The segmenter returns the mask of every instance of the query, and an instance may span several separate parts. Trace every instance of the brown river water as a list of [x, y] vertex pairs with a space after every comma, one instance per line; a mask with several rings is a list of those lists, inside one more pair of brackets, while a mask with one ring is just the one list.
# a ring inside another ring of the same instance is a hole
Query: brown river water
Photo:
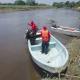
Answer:
[[56, 20], [57, 24], [65, 26], [75, 27], [79, 27], [80, 23], [80, 12], [72, 10], [66, 9], [44, 9], [46, 10], [41, 10], [25, 11], [20, 11], [8, 13], [0, 13], [0, 80], [41, 80], [42, 76], [41, 78], [42, 75], [39, 68], [37, 68], [37, 66], [33, 63], [29, 54], [29, 53], [26, 40], [25, 39], [25, 31], [27, 26], [28, 28], [27, 24], [30, 20], [34, 20], [40, 29], [43, 25], [47, 25], [49, 28], [49, 29], [53, 35], [57, 38], [65, 45], [69, 43], [72, 38], [73, 40], [73, 37], [67, 36], [65, 35], [52, 32], [50, 28], [50, 19]]

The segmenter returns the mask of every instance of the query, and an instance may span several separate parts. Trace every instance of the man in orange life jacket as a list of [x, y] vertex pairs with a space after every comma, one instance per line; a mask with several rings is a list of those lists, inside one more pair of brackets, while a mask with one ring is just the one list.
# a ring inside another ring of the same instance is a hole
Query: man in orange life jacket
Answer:
[[42, 53], [48, 54], [46, 53], [48, 53], [48, 49], [50, 38], [50, 33], [47, 28], [47, 27], [44, 26], [41, 31], [42, 43]]

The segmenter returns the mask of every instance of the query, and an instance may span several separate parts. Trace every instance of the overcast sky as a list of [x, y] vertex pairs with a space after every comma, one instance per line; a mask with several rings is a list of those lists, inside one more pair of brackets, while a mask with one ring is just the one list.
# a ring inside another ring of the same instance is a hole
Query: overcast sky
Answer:
[[[50, 4], [54, 2], [58, 2], [71, 1], [80, 1], [78, 0], [36, 0], [36, 2], [41, 3], [45, 3]], [[7, 2], [7, 3], [10, 2], [14, 2], [16, 0], [0, 0], [0, 2], [4, 3]], [[25, 1], [26, 0], [24, 0], [24, 1]]]

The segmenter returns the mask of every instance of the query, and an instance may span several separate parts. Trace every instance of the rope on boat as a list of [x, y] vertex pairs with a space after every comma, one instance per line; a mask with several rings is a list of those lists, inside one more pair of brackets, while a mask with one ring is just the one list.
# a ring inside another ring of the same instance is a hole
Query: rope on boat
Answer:
[[76, 76], [65, 74], [61, 73], [63, 74], [60, 73], [58, 74], [59, 80], [61, 80], [61, 76], [63, 76], [70, 77], [70, 80], [71, 80], [71, 78], [76, 78], [80, 79], [80, 76]]

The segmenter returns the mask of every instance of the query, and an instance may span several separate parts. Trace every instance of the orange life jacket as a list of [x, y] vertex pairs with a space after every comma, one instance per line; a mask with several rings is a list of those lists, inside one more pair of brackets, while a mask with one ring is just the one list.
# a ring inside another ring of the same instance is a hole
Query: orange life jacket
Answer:
[[42, 40], [47, 42], [49, 39], [49, 35], [47, 34], [49, 34], [48, 30], [44, 30], [44, 28], [41, 32], [42, 36]]

